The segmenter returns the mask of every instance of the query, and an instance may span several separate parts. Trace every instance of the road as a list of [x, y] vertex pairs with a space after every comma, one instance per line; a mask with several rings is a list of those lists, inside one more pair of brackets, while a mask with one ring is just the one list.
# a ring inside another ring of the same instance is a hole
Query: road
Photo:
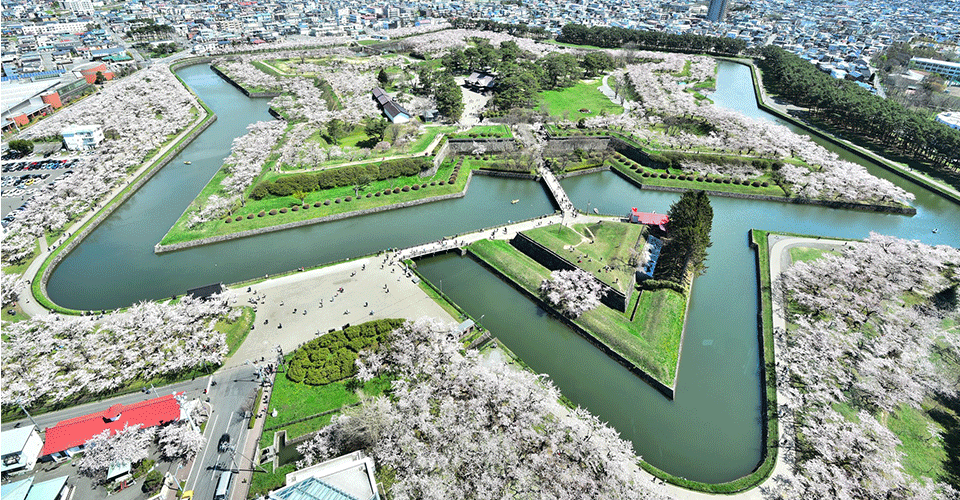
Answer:
[[[259, 439], [259, 436], [248, 436], [248, 426], [249, 418], [245, 416], [245, 412], [257, 407], [255, 403], [260, 380], [257, 376], [257, 366], [249, 363], [218, 372], [212, 377], [208, 396], [213, 409], [209, 416], [204, 432], [207, 444], [195, 460], [187, 478], [185, 490], [194, 490], [194, 498], [208, 500], [213, 498], [221, 470], [234, 469], [250, 469], [252, 457], [244, 456], [235, 450], [243, 450], [248, 439]], [[224, 433], [230, 435], [230, 445], [228, 450], [222, 453], [218, 449], [219, 440]], [[237, 486], [236, 481], [232, 482], [231, 491]]]

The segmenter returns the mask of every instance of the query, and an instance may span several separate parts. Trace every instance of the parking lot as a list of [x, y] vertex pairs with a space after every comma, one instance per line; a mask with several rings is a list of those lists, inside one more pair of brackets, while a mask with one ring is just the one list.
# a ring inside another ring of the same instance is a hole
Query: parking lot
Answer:
[[2, 178], [0, 178], [0, 192], [2, 192], [2, 203], [0, 207], [0, 214], [3, 218], [1, 224], [5, 227], [12, 221], [16, 211], [25, 209], [31, 201], [35, 194], [72, 175], [84, 160], [79, 157], [55, 158], [29, 158], [2, 162]]

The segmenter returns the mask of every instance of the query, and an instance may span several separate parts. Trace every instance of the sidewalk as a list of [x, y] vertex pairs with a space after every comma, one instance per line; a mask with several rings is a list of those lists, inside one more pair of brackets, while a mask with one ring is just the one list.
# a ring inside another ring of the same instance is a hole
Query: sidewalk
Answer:
[[242, 449], [238, 450], [242, 456], [238, 464], [241, 470], [236, 477], [236, 484], [230, 496], [231, 500], [245, 500], [249, 491], [253, 475], [252, 469], [257, 468], [257, 456], [260, 438], [264, 428], [268, 406], [274, 385], [273, 384], [277, 373], [270, 374], [269, 385], [265, 386], [261, 397], [255, 410], [256, 420], [253, 428], [246, 432]]

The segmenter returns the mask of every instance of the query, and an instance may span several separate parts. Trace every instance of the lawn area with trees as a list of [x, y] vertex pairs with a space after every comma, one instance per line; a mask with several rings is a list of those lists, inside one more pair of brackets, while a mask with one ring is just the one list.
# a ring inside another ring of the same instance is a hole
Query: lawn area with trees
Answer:
[[[623, 362], [640, 370], [669, 387], [674, 384], [685, 312], [686, 295], [674, 292], [680, 299], [681, 307], [676, 307], [672, 297], [658, 289], [653, 295], [663, 294], [662, 298], [651, 297], [645, 300], [654, 300], [655, 304], [647, 307], [644, 312], [651, 313], [655, 316], [665, 314], [673, 316], [660, 318], [641, 316], [639, 309], [633, 314], [638, 302], [637, 294], [633, 294], [626, 314], [603, 305], [587, 310], [575, 318], [568, 318], [569, 322], [582, 329], [592, 339], [614, 352]], [[540, 298], [542, 282], [552, 279], [550, 270], [544, 267], [506, 241], [498, 240], [482, 240], [468, 246], [468, 251], [486, 265], [498, 272], [532, 297]], [[599, 244], [597, 248], [605, 246], [614, 254], [620, 251], [611, 237], [607, 242]], [[557, 231], [556, 226], [541, 228], [544, 232]], [[563, 245], [563, 240], [558, 238], [554, 244]], [[631, 242], [637, 242], [636, 238], [631, 233]], [[604, 260], [609, 261], [610, 254], [606, 254]]]
[[604, 115], [617, 115], [623, 113], [623, 107], [614, 103], [605, 95], [598, 90], [600, 79], [578, 82], [569, 87], [555, 90], [548, 90], [540, 93], [541, 102], [537, 109], [553, 116], [560, 117], [566, 120], [576, 121], [582, 118]]

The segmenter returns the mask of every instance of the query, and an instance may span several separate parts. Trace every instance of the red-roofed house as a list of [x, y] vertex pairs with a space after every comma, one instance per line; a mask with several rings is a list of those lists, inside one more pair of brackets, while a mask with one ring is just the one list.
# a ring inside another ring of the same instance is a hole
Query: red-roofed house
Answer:
[[637, 211], [639, 210], [635, 207], [631, 209], [630, 218], [630, 222], [658, 226], [662, 230], [666, 230], [665, 226], [669, 221], [669, 217], [665, 214], [649, 213]]
[[55, 426], [45, 429], [45, 442], [40, 454], [55, 459], [68, 457], [80, 450], [88, 440], [108, 429], [116, 433], [128, 426], [140, 425], [142, 429], [164, 424], [181, 419], [181, 407], [174, 394], [161, 397], [128, 405], [116, 404], [103, 411], [59, 422]]

